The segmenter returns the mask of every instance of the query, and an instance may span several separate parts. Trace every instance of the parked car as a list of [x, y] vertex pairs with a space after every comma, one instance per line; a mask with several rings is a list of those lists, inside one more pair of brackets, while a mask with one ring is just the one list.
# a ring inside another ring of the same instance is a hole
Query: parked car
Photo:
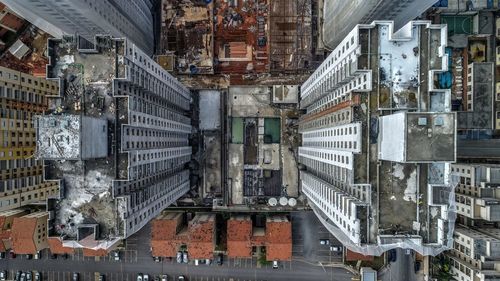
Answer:
[[327, 239], [320, 239], [320, 244], [323, 245], [329, 245], [330, 243], [331, 242]]
[[0, 259], [5, 259], [6, 255], [5, 252], [0, 252]]
[[72, 279], [72, 281], [79, 281], [80, 277], [79, 279], [79, 273], [75, 272], [73, 272]]
[[206, 265], [210, 265], [211, 264], [211, 260], [210, 259], [206, 259], [205, 261]]
[[22, 281], [26, 281], [26, 273], [22, 272], [20, 276], [20, 279], [18, 280]]
[[22, 273], [21, 271], [17, 271], [15, 276], [15, 280], [20, 280]]
[[142, 273], [138, 273], [137, 277], [137, 281], [143, 281], [143, 274]]
[[397, 259], [397, 251], [394, 249], [392, 249], [388, 251], [388, 262], [395, 262]]
[[37, 251], [33, 257], [35, 259], [40, 259], [41, 257], [41, 253], [39, 250], [38, 253]]
[[168, 275], [164, 274], [162, 275], [161, 276], [161, 281], [168, 281]]
[[16, 254], [12, 251], [10, 251], [10, 258], [15, 259], [16, 258]]
[[182, 259], [183, 263], [188, 263], [189, 261], [188, 257], [188, 253], [185, 251], [184, 253], [183, 251]]
[[105, 275], [103, 274], [99, 274], [98, 281], [105, 281]]
[[29, 260], [33, 258], [33, 255], [31, 254], [26, 254], [25, 257], [28, 261]]
[[200, 260], [196, 259], [194, 261], [195, 266], [198, 266], [199, 265], [199, 261]]
[[41, 274], [39, 272], [35, 272], [34, 275], [34, 280], [37, 281], [41, 281], [42, 279]]
[[419, 261], [415, 261], [414, 268], [415, 273], [418, 273], [416, 272], [420, 271], [421, 267], [421, 262]]
[[279, 268], [278, 261], [274, 260], [272, 264], [273, 269], [278, 269]]
[[178, 281], [185, 281], [185, 277], [181, 275], [181, 276], [178, 277]]
[[51, 259], [57, 259], [57, 254], [52, 253], [50, 256]]
[[112, 254], [112, 256], [115, 261], [119, 261], [120, 259], [120, 255], [118, 251], [114, 251]]
[[143, 276], [143, 280], [145, 281], [149, 281], [149, 275], [148, 274], [144, 274]]
[[406, 255], [410, 255], [411, 253], [411, 249], [405, 249], [405, 253]]
[[28, 281], [32, 281], [32, 273], [30, 272], [26, 272], [26, 280]]
[[157, 262], [161, 262], [162, 260], [162, 258], [157, 256], [155, 258], [154, 256], [154, 261]]
[[62, 255], [64, 259], [68, 259], [69, 255], [66, 253]]
[[5, 281], [7, 278], [7, 271], [3, 270], [5, 271], [0, 271], [0, 279], [1, 281]]
[[221, 266], [223, 263], [223, 254], [221, 253], [219, 253], [217, 257], [217, 265]]
[[177, 262], [178, 263], [182, 263], [182, 252], [178, 251], [177, 254], [176, 258]]
[[330, 246], [330, 251], [335, 252], [342, 252], [342, 247], [336, 246]]

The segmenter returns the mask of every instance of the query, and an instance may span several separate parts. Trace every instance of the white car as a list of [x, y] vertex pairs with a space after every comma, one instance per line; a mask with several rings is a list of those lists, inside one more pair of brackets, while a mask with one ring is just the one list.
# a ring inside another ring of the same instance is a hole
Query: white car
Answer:
[[188, 253], [187, 252], [183, 252], [182, 259], [183, 262], [185, 263], [189, 263], [188, 257]]
[[180, 252], [177, 252], [177, 254], [176, 259], [177, 263], [182, 263], [183, 261], [183, 256], [182, 252], [178, 251]]
[[149, 281], [149, 275], [148, 274], [144, 274], [143, 276], [143, 280], [145, 281]]
[[330, 246], [330, 251], [337, 252], [341, 252], [342, 250], [342, 248], [337, 246]]
[[330, 243], [331, 242], [327, 239], [320, 239], [320, 244], [323, 245], [329, 245]]
[[278, 269], [279, 265], [278, 266], [278, 261], [274, 260], [276, 261], [273, 261], [272, 265], [273, 269]]

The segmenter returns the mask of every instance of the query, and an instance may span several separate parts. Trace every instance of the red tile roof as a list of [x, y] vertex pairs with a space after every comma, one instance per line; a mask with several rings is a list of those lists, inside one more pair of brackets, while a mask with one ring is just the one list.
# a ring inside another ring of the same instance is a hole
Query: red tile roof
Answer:
[[197, 214], [189, 223], [188, 227], [182, 226], [183, 218], [183, 213], [167, 213], [160, 216], [152, 221], [151, 240], [152, 256], [175, 257], [181, 245], [187, 245], [187, 250], [191, 259], [205, 259], [213, 257], [214, 245], [215, 221], [215, 215], [211, 214]]
[[266, 223], [266, 256], [267, 260], [283, 260], [290, 261], [292, 257], [292, 229], [291, 224], [288, 220], [278, 221], [274, 221], [268, 220]]
[[285, 216], [276, 216], [268, 218], [264, 234], [256, 228], [252, 228], [252, 222], [249, 216], [241, 216], [232, 218], [228, 221], [227, 228], [228, 233], [227, 242], [227, 248], [228, 256], [233, 257], [251, 257], [253, 246], [266, 246], [266, 260], [291, 260], [292, 256], [292, 239], [291, 224]]
[[362, 254], [347, 249], [346, 252], [346, 261], [360, 261], [358, 260], [365, 261], [373, 261], [375, 257], [371, 256], [366, 256]]
[[227, 223], [227, 253], [229, 257], [250, 257], [252, 252], [252, 246], [251, 242], [252, 234], [252, 222], [250, 216], [238, 216], [230, 219]]
[[12, 227], [12, 232], [11, 236], [12, 242], [12, 248], [15, 253], [20, 254], [33, 254], [37, 252], [37, 248], [35, 244], [34, 237], [36, 229], [37, 223], [37, 218], [22, 217], [18, 217], [14, 219]]
[[62, 239], [61, 239], [57, 237], [49, 237], [48, 240], [48, 242], [51, 253], [56, 254], [74, 254], [74, 248], [68, 247], [64, 247], [62, 243]]
[[83, 250], [83, 255], [87, 257], [93, 257], [99, 256], [101, 257], [106, 256], [110, 253], [107, 250], [103, 249], [97, 249], [97, 250], [86, 248], [82, 248]]

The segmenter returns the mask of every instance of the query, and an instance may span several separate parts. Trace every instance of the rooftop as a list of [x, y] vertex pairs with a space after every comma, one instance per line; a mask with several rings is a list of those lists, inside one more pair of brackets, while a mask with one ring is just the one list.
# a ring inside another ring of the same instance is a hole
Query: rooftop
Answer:
[[37, 156], [46, 159], [80, 159], [80, 133], [81, 121], [80, 116], [74, 115], [59, 115], [55, 116], [45, 115], [35, 119], [35, 126], [37, 129]]
[[151, 236], [152, 256], [170, 257], [174, 257], [182, 245], [186, 245], [191, 258], [198, 259], [206, 259], [213, 258], [215, 243], [215, 214], [211, 213], [197, 213], [192, 220], [188, 223], [187, 228], [184, 222], [184, 213], [178, 212], [165, 212], [152, 221]]

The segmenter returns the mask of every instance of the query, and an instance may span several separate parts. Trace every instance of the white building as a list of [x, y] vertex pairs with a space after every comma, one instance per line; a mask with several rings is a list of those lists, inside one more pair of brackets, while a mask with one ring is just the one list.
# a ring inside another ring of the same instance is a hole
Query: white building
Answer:
[[392, 22], [376, 21], [368, 25], [359, 25], [351, 31], [308, 80], [301, 87], [301, 107], [307, 111], [300, 121], [299, 130], [302, 135], [302, 145], [299, 149], [299, 160], [306, 168], [301, 171], [302, 190], [319, 219], [345, 246], [354, 251], [370, 255], [379, 255], [389, 249], [398, 247], [411, 248], [425, 255], [434, 255], [450, 247], [453, 224], [453, 216], [449, 213], [453, 190], [448, 177], [440, 176], [449, 170], [449, 163], [456, 160], [456, 127], [455, 114], [450, 113], [450, 92], [446, 90], [436, 90], [431, 82], [420, 83], [417, 78], [426, 75], [430, 77], [441, 71], [447, 71], [444, 49], [446, 42], [446, 26], [436, 25], [420, 21], [412, 22], [394, 34]]
[[95, 35], [109, 35], [117, 37], [126, 37], [137, 45], [149, 55], [153, 54], [154, 47], [153, 28], [153, 17], [151, 12], [153, 7], [153, 1], [149, 0], [117, 0], [113, 1], [107, 0], [4, 0], [3, 2], [12, 10], [30, 22], [53, 36], [60, 39], [64, 34], [71, 35], [78, 34], [92, 43]]

